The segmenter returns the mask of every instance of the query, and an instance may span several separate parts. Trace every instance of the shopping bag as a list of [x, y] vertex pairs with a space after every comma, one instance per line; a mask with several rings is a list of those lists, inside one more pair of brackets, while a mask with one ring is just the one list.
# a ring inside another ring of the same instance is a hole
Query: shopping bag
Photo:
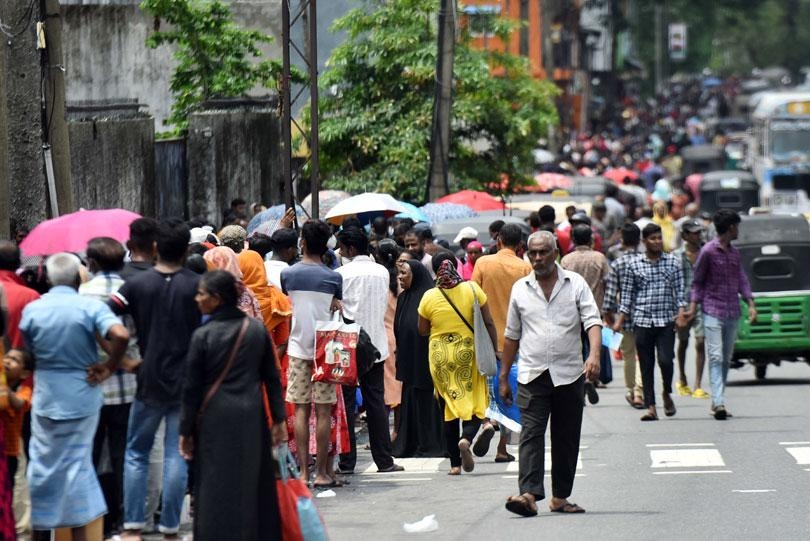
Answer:
[[316, 321], [315, 334], [315, 356], [313, 366], [312, 381], [353, 386], [358, 385], [358, 377], [356, 351], [360, 332], [360, 325], [353, 323], [346, 323], [338, 312], [333, 319], [326, 321]]
[[281, 477], [277, 481], [277, 494], [281, 521], [282, 541], [327, 541], [328, 539], [322, 519], [316, 507], [311, 493], [304, 482], [300, 478], [296, 463], [289, 450], [288, 446], [284, 443], [276, 447], [276, 453]]
[[[489, 403], [486, 413], [487, 417], [500, 423], [513, 432], [521, 432], [521, 420], [520, 411], [517, 405], [518, 382], [517, 381], [519, 360], [516, 358], [511, 367], [509, 375], [509, 381], [513, 397], [512, 404], [508, 405], [504, 403], [500, 397], [499, 390], [499, 381], [498, 377], [488, 378], [489, 398]], [[500, 373], [501, 362], [497, 360], [497, 369]]]
[[484, 321], [479, 303], [473, 287], [470, 283], [473, 294], [474, 304], [473, 308], [474, 324], [474, 343], [475, 347], [476, 363], [480, 374], [486, 376], [495, 376], [497, 372], [496, 359], [496, 353], [492, 344], [488, 330]]

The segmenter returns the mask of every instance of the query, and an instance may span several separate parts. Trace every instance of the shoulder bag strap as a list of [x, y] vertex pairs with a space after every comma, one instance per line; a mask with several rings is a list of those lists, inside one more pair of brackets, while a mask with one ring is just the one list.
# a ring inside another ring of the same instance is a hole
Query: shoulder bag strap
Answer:
[[447, 295], [442, 288], [438, 288], [440, 292], [460, 318], [470, 330], [474, 333], [474, 329], [450, 299]]
[[215, 395], [231, 368], [234, 362], [239, 348], [243, 340], [249, 325], [249, 319], [247, 315], [243, 319], [241, 326], [224, 368], [216, 380], [211, 386], [206, 394], [198, 412], [197, 419], [198, 425], [202, 415], [211, 399]]

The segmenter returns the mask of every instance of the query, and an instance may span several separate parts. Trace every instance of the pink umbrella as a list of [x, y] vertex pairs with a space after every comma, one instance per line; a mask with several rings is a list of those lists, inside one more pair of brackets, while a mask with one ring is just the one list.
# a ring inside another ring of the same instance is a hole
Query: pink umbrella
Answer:
[[93, 238], [104, 236], [113, 238], [123, 243], [129, 238], [129, 225], [141, 215], [122, 209], [104, 209], [102, 210], [82, 210], [40, 223], [27, 235], [19, 246], [25, 257], [38, 256], [46, 256], [61, 252], [82, 252], [86, 249], [88, 241]]
[[572, 177], [557, 173], [545, 172], [547, 173], [541, 173], [534, 176], [535, 185], [532, 185], [524, 187], [524, 191], [535, 192], [551, 192], [558, 189], [570, 189], [573, 185], [573, 179]]
[[476, 211], [497, 210], [502, 210], [506, 207], [501, 200], [485, 192], [470, 190], [461, 190], [461, 191], [436, 199], [435, 203], [452, 203], [465, 205]]

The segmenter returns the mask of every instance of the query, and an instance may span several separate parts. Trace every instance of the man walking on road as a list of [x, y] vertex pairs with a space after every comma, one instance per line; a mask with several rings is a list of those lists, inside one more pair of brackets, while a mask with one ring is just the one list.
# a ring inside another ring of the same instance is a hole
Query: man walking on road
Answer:
[[[690, 312], [691, 317], [686, 325], [678, 330], [678, 336], [677, 357], [679, 373], [679, 380], [676, 384], [676, 389], [680, 395], [698, 398], [708, 398], [709, 394], [700, 387], [704, 370], [705, 360], [703, 319], [699, 306], [696, 312]], [[672, 252], [674, 256], [681, 258], [684, 280], [684, 290], [688, 296], [691, 290], [692, 278], [696, 261], [702, 245], [703, 225], [697, 219], [689, 219], [681, 222], [680, 237], [683, 242], [681, 246]], [[689, 340], [690, 330], [694, 331], [696, 354], [696, 366], [694, 391], [688, 387], [685, 365]]]
[[[501, 229], [496, 242], [498, 250], [495, 254], [482, 256], [477, 260], [471, 279], [480, 285], [486, 295], [497, 334], [497, 349], [500, 357], [504, 347], [504, 332], [506, 325], [510, 294], [515, 282], [531, 273], [531, 265], [516, 255], [522, 236], [521, 228], [515, 224], [505, 224]], [[476, 456], [482, 457], [487, 454], [495, 429], [491, 422], [485, 422], [473, 449]], [[508, 453], [506, 448], [509, 431], [501, 425], [501, 432], [495, 458], [496, 462], [514, 462], [514, 456]]]
[[630, 262], [627, 268], [627, 279], [622, 281], [620, 314], [614, 325], [614, 331], [621, 331], [626, 316], [632, 315], [636, 343], [642, 375], [645, 405], [647, 412], [641, 417], [642, 421], [658, 421], [655, 401], [654, 376], [656, 353], [662, 374], [664, 407], [666, 416], [675, 416], [676, 409], [671, 397], [672, 387], [676, 314], [679, 328], [685, 324], [684, 311], [686, 304], [684, 296], [681, 263], [676, 257], [663, 251], [663, 239], [661, 227], [653, 223], [646, 225], [642, 231], [646, 252]]
[[[639, 256], [638, 248], [641, 235], [639, 228], [634, 223], [628, 223], [623, 226], [621, 231], [622, 243], [611, 266], [611, 272], [608, 276], [605, 289], [605, 300], [603, 308], [603, 316], [607, 324], [613, 328], [619, 311], [621, 286], [622, 282], [627, 279], [627, 268], [631, 261]], [[643, 394], [632, 319], [630, 316], [626, 316], [621, 329], [622, 339], [620, 347], [624, 364], [624, 376], [626, 389], [625, 398], [630, 406], [637, 409], [644, 408]]]
[[[591, 227], [585, 224], [575, 224], [571, 231], [571, 238], [575, 249], [563, 257], [560, 262], [562, 268], [576, 273], [583, 277], [591, 290], [600, 313], [604, 304], [605, 284], [610, 271], [610, 266], [604, 254], [592, 248], [593, 233]], [[585, 385], [586, 394], [590, 403], [594, 404], [598, 403], [599, 399], [595, 381], [586, 380]], [[606, 362], [610, 362], [609, 354], [601, 351], [602, 347], [600, 343], [600, 356], [608, 355]], [[587, 358], [589, 352], [587, 348], [583, 348], [583, 358]]]
[[[342, 258], [351, 260], [336, 270], [342, 276], [343, 290], [343, 312], [346, 318], [360, 325], [368, 333], [372, 343], [380, 353], [380, 358], [367, 373], [360, 375], [359, 382], [367, 417], [367, 422], [372, 458], [380, 472], [402, 471], [404, 468], [395, 464], [392, 455], [387, 409], [384, 400], [384, 361], [388, 356], [388, 340], [384, 320], [388, 305], [388, 295], [390, 280], [389, 271], [368, 255], [368, 238], [362, 229], [349, 227], [337, 235]], [[353, 473], [356, 464], [355, 405], [355, 387], [344, 386], [343, 393], [346, 409], [351, 451], [340, 455], [339, 473]]]
[[713, 414], [716, 420], [724, 420], [730, 415], [725, 407], [724, 392], [730, 363], [736, 338], [738, 320], [740, 316], [739, 297], [744, 299], [748, 306], [748, 320], [752, 323], [756, 321], [757, 315], [748, 278], [742, 268], [739, 251], [730, 243], [738, 237], [741, 218], [737, 213], [728, 209], [721, 209], [714, 214], [713, 221], [718, 236], [704, 246], [695, 262], [688, 316], [693, 317], [699, 303], [701, 307], [704, 323], [705, 344], [706, 356], [708, 360]]
[[[499, 393], [504, 402], [511, 403], [512, 394], [507, 375], [519, 350], [518, 401], [523, 426], [520, 437], [519, 482], [520, 495], [508, 497], [506, 509], [522, 516], [536, 516], [538, 511], [536, 501], [545, 498], [543, 483], [546, 427], [551, 421], [552, 497], [549, 503], [551, 512], [582, 513], [585, 509], [567, 500], [572, 491], [578, 457], [584, 401], [584, 382], [586, 378], [594, 380], [599, 376], [599, 347], [601, 343], [601, 320], [592, 292], [582, 276], [565, 270], [556, 263], [557, 249], [554, 234], [540, 230], [529, 237], [527, 254], [535, 272], [513, 284], [510, 298], [501, 369], [499, 375]], [[590, 346], [590, 353], [583, 367], [581, 352], [581, 330], [584, 326]]]

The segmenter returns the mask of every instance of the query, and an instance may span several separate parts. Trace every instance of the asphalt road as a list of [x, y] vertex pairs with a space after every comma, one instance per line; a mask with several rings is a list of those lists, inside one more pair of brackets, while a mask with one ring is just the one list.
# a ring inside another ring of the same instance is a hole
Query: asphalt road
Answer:
[[[475, 472], [448, 478], [449, 461], [440, 459], [399, 459], [407, 471], [394, 474], [377, 474], [368, 451], [360, 450], [357, 473], [346, 477], [352, 484], [335, 490], [336, 497], [316, 499], [333, 541], [364, 539], [489, 539], [493, 540], [552, 539], [781, 539], [810, 539], [810, 414], [807, 407], [810, 388], [810, 365], [790, 364], [769, 368], [767, 380], [756, 381], [752, 367], [731, 371], [726, 403], [734, 418], [718, 422], [709, 415], [709, 400], [675, 396], [677, 415], [654, 422], [640, 422], [640, 411], [632, 409], [624, 402], [621, 363], [614, 364], [614, 382], [600, 392], [600, 403], [585, 410], [578, 474], [571, 500], [588, 510], [584, 515], [562, 515], [547, 512], [547, 502], [539, 502], [540, 516], [520, 518], [503, 509], [506, 496], [517, 493], [517, 464], [494, 464], [494, 444], [488, 456], [477, 461]], [[431, 533], [404, 533], [403, 524], [415, 522], [434, 513], [439, 527]], [[550, 478], [546, 476], [546, 489], [550, 494]]]

